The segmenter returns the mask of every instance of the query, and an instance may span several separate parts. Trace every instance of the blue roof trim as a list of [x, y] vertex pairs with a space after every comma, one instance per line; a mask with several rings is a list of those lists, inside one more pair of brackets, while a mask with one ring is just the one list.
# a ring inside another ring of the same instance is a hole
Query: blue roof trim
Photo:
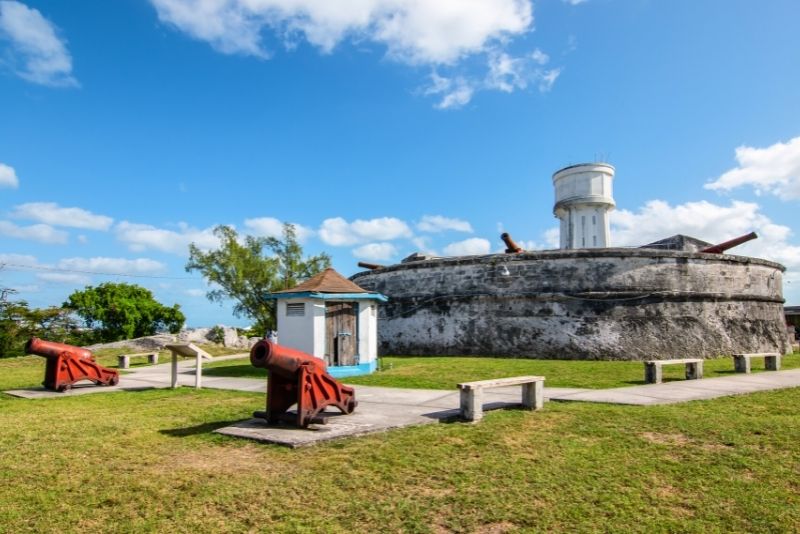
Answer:
[[307, 298], [326, 300], [336, 299], [337, 300], [377, 300], [383, 302], [389, 301], [387, 297], [379, 293], [323, 293], [307, 291], [306, 292], [288, 293], [269, 294], [264, 298], [269, 299]]

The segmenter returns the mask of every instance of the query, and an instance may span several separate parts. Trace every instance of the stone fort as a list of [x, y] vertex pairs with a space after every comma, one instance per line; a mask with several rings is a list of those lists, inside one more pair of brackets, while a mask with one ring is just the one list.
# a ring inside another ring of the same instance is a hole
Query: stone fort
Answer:
[[431, 257], [414, 254], [400, 263], [355, 274], [351, 279], [362, 288], [390, 297], [380, 310], [378, 335], [381, 354], [424, 355], [477, 355], [561, 359], [632, 360], [719, 356], [740, 352], [787, 351], [790, 347], [786, 333], [782, 291], [783, 266], [768, 260], [720, 253], [704, 241], [679, 235], [637, 248], [612, 248], [610, 244], [608, 212], [615, 207], [611, 191], [614, 168], [602, 162], [570, 166], [553, 174], [556, 199], [553, 213], [560, 221], [560, 250], [522, 251], [510, 249], [504, 254], [456, 257]]

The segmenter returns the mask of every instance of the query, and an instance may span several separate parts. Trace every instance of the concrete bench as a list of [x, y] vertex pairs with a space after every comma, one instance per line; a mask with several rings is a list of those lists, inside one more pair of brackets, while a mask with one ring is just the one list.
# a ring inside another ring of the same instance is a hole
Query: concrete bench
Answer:
[[665, 365], [672, 365], [685, 364], [685, 375], [686, 379], [699, 379], [703, 378], [703, 359], [669, 359], [667, 360], [650, 360], [644, 362], [645, 370], [645, 382], [649, 384], [657, 384], [662, 383], [663, 374], [661, 368]]
[[765, 362], [765, 370], [777, 371], [780, 370], [781, 364], [781, 353], [751, 353], [733, 354], [735, 371], [739, 373], [751, 373], [751, 359], [757, 357], [763, 357]]
[[147, 356], [149, 364], [158, 364], [158, 352], [145, 352], [143, 353], [137, 353], [118, 355], [118, 369], [128, 369], [130, 366], [130, 359], [134, 357], [140, 357]]
[[460, 416], [463, 420], [477, 422], [483, 418], [483, 390], [487, 388], [522, 385], [522, 407], [529, 410], [539, 410], [543, 407], [544, 397], [544, 376], [522, 376], [518, 377], [505, 378], [479, 381], [457, 384], [460, 391]]

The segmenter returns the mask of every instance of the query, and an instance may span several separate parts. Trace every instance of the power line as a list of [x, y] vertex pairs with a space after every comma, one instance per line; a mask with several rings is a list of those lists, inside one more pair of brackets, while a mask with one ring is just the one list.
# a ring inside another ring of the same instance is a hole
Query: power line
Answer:
[[200, 278], [188, 277], [165, 276], [129, 273], [113, 273], [59, 268], [27, 265], [22, 264], [4, 263], [3, 267], [16, 267], [16, 269], [7, 269], [5, 270], [14, 271], [35, 270], [51, 272], [73, 273], [104, 276], [113, 276], [139, 278], [158, 279], [187, 280], [201, 280]]

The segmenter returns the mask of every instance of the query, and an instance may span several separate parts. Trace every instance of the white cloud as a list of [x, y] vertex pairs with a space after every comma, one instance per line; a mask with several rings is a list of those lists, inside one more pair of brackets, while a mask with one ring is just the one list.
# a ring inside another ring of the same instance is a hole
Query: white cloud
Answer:
[[564, 2], [571, 5], [578, 5], [586, 2], [588, 0], [561, 0]]
[[1, 187], [16, 189], [19, 185], [19, 181], [14, 168], [6, 164], [0, 163], [0, 189]]
[[191, 288], [193, 289], [188, 289], [184, 291], [185, 294], [192, 297], [201, 297], [205, 296], [206, 292], [205, 290], [196, 288]]
[[444, 249], [444, 254], [447, 256], [454, 256], [477, 255], [489, 254], [491, 249], [491, 245], [489, 241], [483, 238], [470, 238], [465, 240], [449, 244]]
[[796, 137], [785, 143], [777, 143], [766, 148], [757, 148], [745, 146], [738, 147], [734, 152], [739, 167], [727, 171], [715, 180], [705, 185], [705, 189], [726, 191], [745, 186], [752, 186], [758, 194], [772, 194], [784, 200], [800, 199], [800, 137]]
[[16, 1], [0, 1], [0, 41], [7, 41], [10, 46], [5, 58], [17, 75], [31, 82], [43, 85], [68, 87], [78, 85], [77, 81], [72, 75], [72, 59], [63, 39], [59, 38], [53, 25], [37, 10]]
[[423, 94], [427, 96], [435, 96], [440, 97], [440, 101], [434, 106], [439, 109], [458, 109], [469, 103], [476, 89], [475, 82], [469, 81], [463, 77], [459, 76], [450, 78], [441, 76], [435, 71], [430, 74], [430, 84], [422, 90]]
[[85, 258], [76, 257], [61, 259], [57, 264], [57, 268], [61, 269], [102, 273], [115, 274], [153, 274], [165, 272], [167, 268], [165, 264], [152, 259], [144, 258], [129, 259], [121, 258], [99, 257]]
[[20, 219], [32, 220], [51, 225], [105, 231], [109, 229], [113, 222], [111, 217], [97, 215], [83, 209], [75, 207], [61, 207], [57, 204], [52, 202], [34, 202], [17, 205], [11, 213], [12, 217]]
[[398, 252], [397, 248], [393, 244], [384, 242], [382, 243], [369, 243], [355, 249], [352, 252], [356, 258], [376, 261], [384, 261], [389, 260], [397, 256]]
[[45, 272], [36, 274], [38, 279], [49, 282], [78, 285], [88, 285], [91, 281], [90, 277], [82, 274], [73, 273]]
[[324, 219], [318, 233], [324, 243], [334, 246], [347, 246], [372, 241], [387, 241], [399, 238], [412, 237], [412, 232], [406, 223], [399, 219], [391, 217], [376, 218], [368, 220], [356, 220], [351, 223], [340, 217]]
[[466, 56], [483, 51], [489, 44], [505, 42], [509, 38], [529, 31], [533, 21], [531, 1], [524, 0], [326, 0], [151, 0], [161, 21], [172, 25], [197, 39], [209, 42], [214, 48], [224, 53], [268, 57], [270, 52], [263, 45], [261, 32], [272, 31], [291, 48], [301, 37], [325, 53], [330, 53], [336, 45], [348, 39], [354, 42], [371, 42], [386, 48], [388, 57], [408, 64], [451, 64]]
[[38, 261], [36, 257], [30, 255], [26, 255], [11, 253], [0, 254], [0, 265], [5, 264], [12, 264], [16, 266], [34, 266], [38, 265]]
[[514, 59], [517, 82], [508, 82], [509, 73], [502, 76], [502, 81], [496, 80], [497, 74], [473, 76], [460, 71], [443, 77], [433, 72], [430, 85], [422, 93], [439, 97], [436, 107], [440, 109], [457, 109], [466, 105], [477, 91], [504, 87], [523, 88], [534, 80], [542, 91], [549, 90], [558, 75], [559, 69], [546, 71], [541, 68], [550, 58], [539, 49], [519, 58], [512, 58], [503, 52], [514, 39], [533, 30], [533, 4], [531, 0], [246, 0], [150, 0], [156, 9], [160, 20], [199, 40], [207, 42], [220, 52], [267, 58], [273, 53], [264, 46], [264, 34], [272, 34], [289, 50], [303, 39], [324, 53], [331, 53], [340, 43], [371, 44], [384, 48], [389, 59], [411, 65], [425, 65], [435, 68], [453, 68], [476, 56], [490, 56], [489, 68], [493, 68], [491, 57], [503, 53], [506, 59]]
[[12, 238], [35, 241], [48, 244], [65, 244], [68, 239], [68, 235], [65, 231], [58, 230], [49, 225], [43, 224], [37, 224], [29, 226], [20, 226], [8, 221], [0, 221], [0, 235], [4, 235]]
[[[244, 226], [258, 236], [281, 238], [283, 229], [283, 222], [275, 218], [269, 217], [245, 219]], [[294, 225], [296, 236], [299, 242], [303, 243], [314, 234], [313, 230], [297, 223], [291, 223]]]
[[416, 225], [417, 229], [424, 232], [436, 233], [449, 230], [472, 233], [473, 229], [470, 223], [461, 219], [449, 218], [439, 215], [424, 215]]
[[150, 225], [133, 223], [123, 221], [114, 226], [117, 239], [127, 244], [130, 250], [138, 252], [150, 249], [187, 256], [189, 243], [194, 243], [203, 250], [209, 250], [219, 247], [219, 240], [213, 233], [214, 228], [198, 229], [189, 226], [184, 223], [180, 223], [177, 231], [158, 228]]
[[434, 106], [440, 109], [458, 109], [468, 104], [476, 92], [492, 90], [510, 93], [519, 90], [524, 90], [534, 84], [541, 93], [550, 91], [561, 72], [560, 68], [545, 69], [544, 65], [549, 61], [549, 56], [537, 48], [533, 52], [516, 58], [499, 49], [490, 50], [487, 54], [487, 72], [482, 79], [459, 74], [448, 77], [435, 71], [430, 74], [429, 83], [421, 92], [428, 96], [437, 96], [441, 100]]
[[554, 227], [545, 231], [543, 235], [544, 237], [546, 247], [553, 249], [558, 249], [560, 246], [560, 227]]
[[706, 201], [692, 202], [673, 206], [659, 199], [648, 202], [636, 212], [622, 210], [611, 213], [611, 235], [613, 246], [640, 246], [676, 234], [684, 234], [715, 244], [756, 230], [760, 238], [730, 250], [732, 254], [754, 256], [780, 262], [792, 269], [800, 269], [800, 247], [788, 242], [793, 233], [789, 227], [776, 224], [760, 211], [760, 207], [755, 203], [736, 201], [727, 206], [714, 204]]

